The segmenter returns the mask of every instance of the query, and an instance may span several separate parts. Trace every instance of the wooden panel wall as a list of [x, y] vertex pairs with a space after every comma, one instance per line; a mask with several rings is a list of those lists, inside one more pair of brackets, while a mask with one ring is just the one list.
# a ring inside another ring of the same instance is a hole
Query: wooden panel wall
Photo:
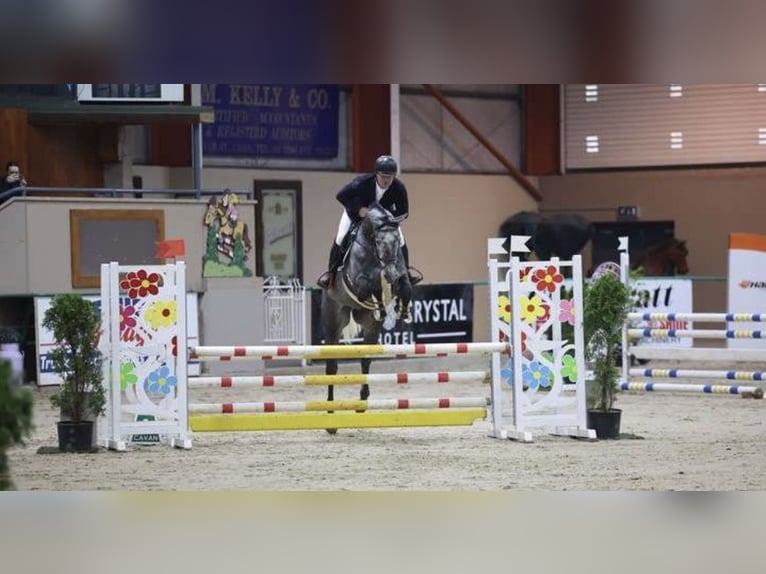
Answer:
[[29, 186], [72, 187], [104, 187], [103, 167], [103, 161], [117, 161], [115, 156], [116, 144], [116, 128], [108, 126], [70, 126], [66, 125], [42, 126], [28, 126], [28, 169], [26, 173]]
[[354, 84], [352, 98], [352, 135], [353, 139], [352, 170], [359, 172], [373, 171], [375, 159], [380, 155], [390, 153], [391, 134], [390, 129], [390, 84]]
[[159, 165], [173, 167], [186, 167], [191, 166], [192, 146], [191, 135], [192, 129], [190, 124], [183, 124], [175, 122], [159, 122], [150, 125], [150, 140], [151, 152], [150, 161], [152, 165]]
[[0, 108], [0, 172], [5, 175], [5, 165], [7, 161], [16, 161], [20, 166], [22, 173], [28, 174], [27, 139], [27, 115], [26, 110], [19, 108]]
[[561, 173], [560, 162], [560, 100], [558, 84], [527, 84], [524, 88], [524, 108], [523, 113], [524, 135], [523, 156], [524, 162], [523, 171], [528, 175], [555, 175]]

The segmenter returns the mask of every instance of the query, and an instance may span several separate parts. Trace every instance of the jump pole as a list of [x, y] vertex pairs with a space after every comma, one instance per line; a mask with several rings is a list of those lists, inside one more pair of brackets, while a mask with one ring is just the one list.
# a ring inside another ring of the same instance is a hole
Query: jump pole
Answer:
[[642, 382], [621, 382], [619, 388], [623, 391], [653, 392], [654, 391], [677, 392], [698, 392], [708, 394], [721, 394], [740, 395], [744, 398], [748, 398], [763, 399], [763, 389], [755, 386], [696, 384], [666, 383]]
[[196, 432], [229, 432], [279, 430], [311, 430], [353, 428], [420, 427], [445, 426], [470, 426], [477, 420], [485, 418], [487, 413], [486, 407], [468, 409], [424, 410], [406, 411], [352, 412], [346, 411], [330, 413], [309, 412], [217, 415], [197, 415], [188, 417], [190, 428]]
[[344, 359], [389, 357], [400, 358], [470, 354], [480, 354], [487, 355], [495, 353], [511, 354], [509, 344], [501, 342], [486, 342], [484, 343], [442, 343], [403, 345], [325, 345], [303, 346], [198, 346], [190, 347], [190, 357], [205, 361], [254, 360], [273, 360], [293, 358], [316, 359]]
[[376, 410], [435, 409], [477, 408], [490, 406], [488, 397], [443, 397], [441, 398], [383, 399], [365, 400], [305, 401], [222, 403], [190, 404], [188, 409], [191, 414], [230, 414], [253, 413], [288, 412], [337, 411], [349, 410], [353, 411]]
[[246, 376], [211, 376], [189, 377], [188, 381], [189, 387], [217, 386], [226, 387], [260, 385], [266, 387], [301, 385], [352, 385], [393, 383], [397, 384], [418, 383], [478, 382], [484, 382], [490, 375], [485, 371], [466, 371], [464, 372], [406, 373], [384, 374], [367, 374], [305, 375]]
[[652, 378], [690, 378], [749, 381], [766, 381], [766, 371], [745, 371], [723, 370], [704, 370], [682, 369], [658, 369], [652, 368], [646, 369], [636, 368], [632, 368], [628, 371], [630, 376]]

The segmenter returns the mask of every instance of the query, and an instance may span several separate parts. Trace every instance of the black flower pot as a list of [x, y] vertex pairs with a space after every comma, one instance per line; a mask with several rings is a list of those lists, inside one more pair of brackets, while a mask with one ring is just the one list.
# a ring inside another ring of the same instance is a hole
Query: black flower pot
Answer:
[[612, 409], [608, 411], [587, 410], [587, 427], [596, 431], [597, 438], [617, 438], [620, 433], [621, 409]]
[[93, 421], [82, 421], [78, 422], [70, 421], [61, 421], [57, 423], [58, 431], [59, 450], [63, 452], [86, 452], [92, 449], [93, 445]]

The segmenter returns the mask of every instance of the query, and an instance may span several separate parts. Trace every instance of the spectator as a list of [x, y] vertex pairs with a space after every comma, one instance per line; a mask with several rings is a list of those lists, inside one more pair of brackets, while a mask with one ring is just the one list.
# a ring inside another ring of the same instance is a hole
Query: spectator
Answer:
[[14, 161], [9, 161], [6, 165], [7, 174], [3, 179], [0, 186], [0, 193], [16, 188], [27, 186], [27, 183], [20, 170], [18, 163]]

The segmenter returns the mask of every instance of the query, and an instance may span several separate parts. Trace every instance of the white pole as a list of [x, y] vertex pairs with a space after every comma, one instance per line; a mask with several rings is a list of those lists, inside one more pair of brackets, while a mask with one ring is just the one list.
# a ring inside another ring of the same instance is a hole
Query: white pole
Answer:
[[400, 129], [400, 84], [390, 84], [390, 131], [391, 137], [390, 148], [390, 153], [396, 160], [400, 167], [401, 174], [401, 152]]

